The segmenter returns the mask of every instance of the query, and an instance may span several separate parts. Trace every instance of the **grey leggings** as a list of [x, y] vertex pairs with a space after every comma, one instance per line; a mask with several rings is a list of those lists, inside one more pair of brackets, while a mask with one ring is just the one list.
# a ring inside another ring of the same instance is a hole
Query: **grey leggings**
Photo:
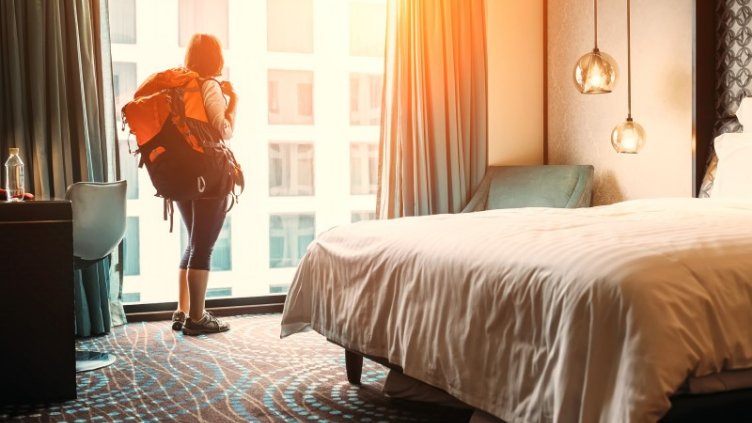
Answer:
[[210, 270], [210, 262], [212, 250], [222, 228], [226, 214], [226, 198], [212, 198], [195, 200], [176, 201], [177, 205], [188, 233], [188, 244], [180, 262], [180, 269], [189, 269]]

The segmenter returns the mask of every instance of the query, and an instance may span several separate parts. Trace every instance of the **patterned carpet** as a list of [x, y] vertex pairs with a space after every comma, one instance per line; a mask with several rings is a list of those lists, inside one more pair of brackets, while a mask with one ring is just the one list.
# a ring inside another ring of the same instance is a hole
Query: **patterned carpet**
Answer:
[[0, 407], [0, 420], [38, 422], [108, 422], [112, 421], [155, 422], [175, 421], [180, 422], [300, 422], [466, 422], [470, 415], [465, 411], [390, 399], [380, 393], [386, 371], [384, 367], [365, 359], [361, 388], [347, 383], [344, 367], [344, 351], [313, 331], [279, 339], [280, 314], [238, 316], [228, 318], [233, 328], [229, 332], [212, 336], [186, 337], [170, 329], [169, 322], [134, 323], [115, 328], [109, 336], [79, 341], [78, 349], [108, 351], [118, 355], [113, 366], [77, 375], [78, 400], [57, 404]]

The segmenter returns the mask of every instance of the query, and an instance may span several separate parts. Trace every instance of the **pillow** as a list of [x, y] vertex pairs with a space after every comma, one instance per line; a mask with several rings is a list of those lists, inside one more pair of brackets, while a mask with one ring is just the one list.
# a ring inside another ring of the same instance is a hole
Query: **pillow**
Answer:
[[744, 97], [740, 102], [739, 106], [735, 114], [739, 123], [743, 126], [743, 131], [748, 132], [752, 132], [752, 97]]
[[[719, 129], [724, 133], [731, 132], [744, 132], [746, 127], [746, 132], [752, 132], [752, 97], [743, 97], [740, 102], [735, 113], [736, 120], [730, 120], [726, 119]], [[716, 173], [718, 158], [717, 153], [713, 151], [706, 166], [705, 172], [700, 189], [698, 193], [698, 197], [703, 198], [711, 197]], [[716, 140], [722, 136], [721, 134]]]
[[726, 133], [715, 139], [715, 149], [718, 159], [716, 172], [710, 197], [715, 198], [747, 198], [752, 199], [752, 132], [744, 133]]

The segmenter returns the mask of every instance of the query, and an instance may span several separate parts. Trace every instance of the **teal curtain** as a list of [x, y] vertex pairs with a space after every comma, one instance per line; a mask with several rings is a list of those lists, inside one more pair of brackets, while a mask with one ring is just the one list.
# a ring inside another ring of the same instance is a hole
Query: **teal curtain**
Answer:
[[74, 282], [75, 324], [77, 336], [86, 336], [99, 335], [109, 332], [112, 325], [112, 319], [110, 315], [109, 294], [111, 287], [111, 277], [112, 261], [110, 256], [97, 261], [77, 261], [75, 265]]
[[378, 218], [385, 218], [461, 212], [486, 172], [487, 160], [487, 86], [485, 0], [388, 0], [384, 84], [382, 103], [377, 210]]
[[[107, 9], [107, 0], [1, 0], [0, 5], [0, 136], [0, 157], [5, 157], [9, 147], [19, 147], [26, 166], [26, 186], [38, 199], [62, 199], [69, 184], [80, 181], [106, 182], [116, 180], [119, 175], [116, 142], [116, 130]], [[117, 256], [81, 267], [76, 266], [75, 284], [77, 336], [89, 336], [109, 332], [112, 320], [109, 313], [114, 313], [117, 321], [123, 321], [122, 306], [115, 301], [114, 308], [109, 307], [111, 291], [118, 292], [121, 279]]]

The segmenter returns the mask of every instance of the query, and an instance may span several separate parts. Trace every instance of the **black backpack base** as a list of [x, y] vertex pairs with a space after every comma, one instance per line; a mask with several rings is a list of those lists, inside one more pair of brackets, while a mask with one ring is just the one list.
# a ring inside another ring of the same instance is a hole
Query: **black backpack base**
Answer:
[[218, 198], [227, 196], [233, 191], [235, 168], [232, 153], [221, 140], [213, 143], [205, 142], [203, 146], [204, 152], [198, 152], [185, 142], [184, 138], [171, 119], [167, 119], [159, 133], [151, 140], [139, 148], [140, 158], [140, 166], [145, 165], [156, 192], [156, 196], [175, 201], [192, 200], [203, 198]]

